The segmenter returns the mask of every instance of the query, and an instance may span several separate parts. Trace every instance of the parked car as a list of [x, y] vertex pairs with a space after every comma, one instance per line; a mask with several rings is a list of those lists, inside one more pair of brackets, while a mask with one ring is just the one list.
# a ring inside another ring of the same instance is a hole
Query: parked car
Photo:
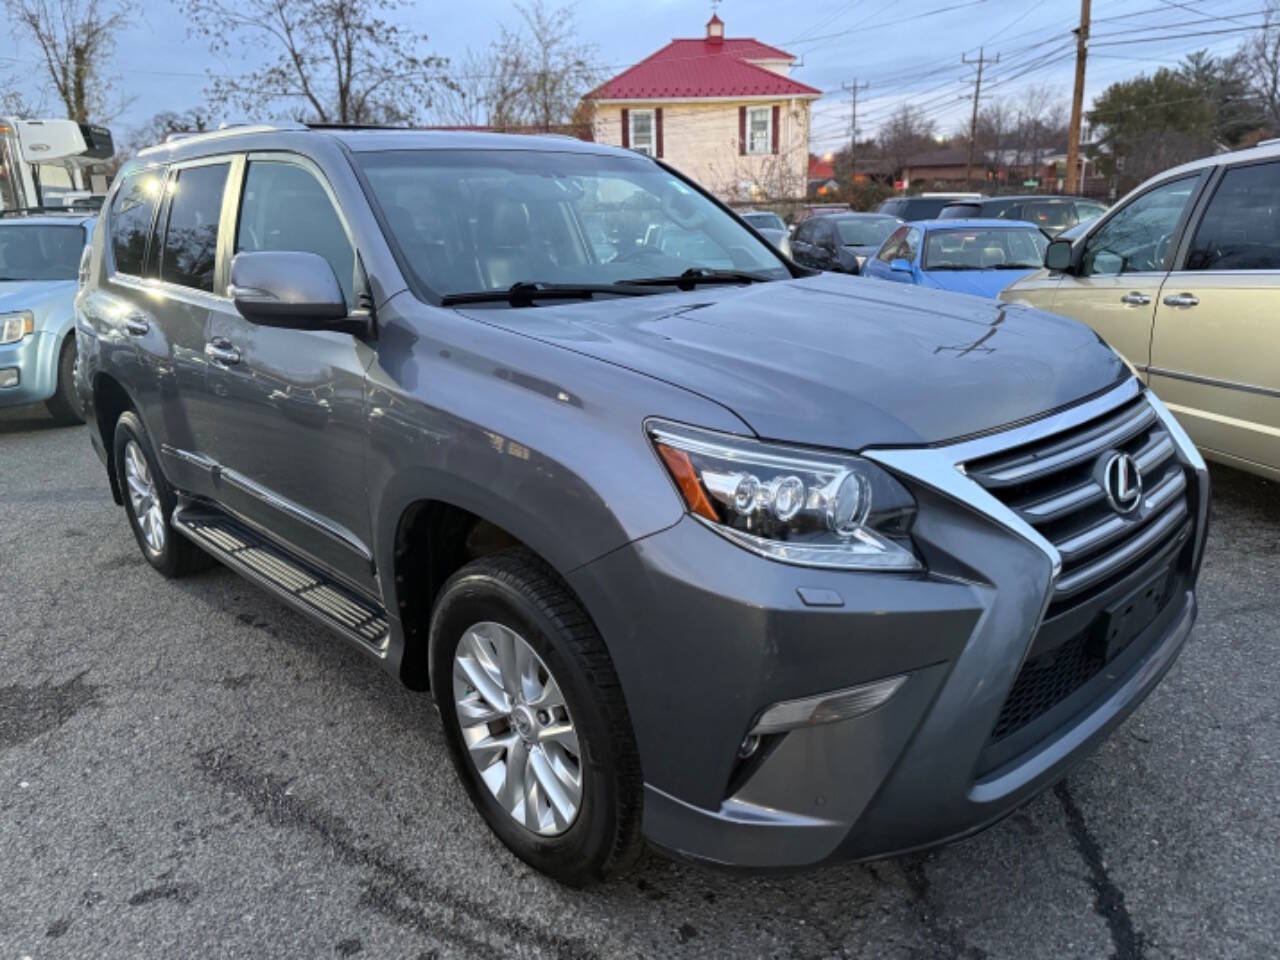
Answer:
[[787, 226], [778, 214], [767, 211], [749, 211], [740, 212], [740, 216], [750, 225], [754, 228], [788, 258], [792, 257], [792, 251], [789, 232]]
[[859, 273], [866, 258], [877, 250], [885, 239], [902, 221], [892, 217], [867, 213], [847, 213], [839, 215], [811, 218], [800, 225], [791, 243], [796, 262], [813, 268], [853, 274]]
[[[144, 151], [117, 176], [78, 302], [82, 382], [91, 397], [92, 440], [145, 559], [163, 576], [182, 576], [212, 555], [343, 638], [408, 685], [432, 690], [454, 766], [483, 819], [521, 859], [566, 883], [586, 883], [627, 866], [643, 842], [713, 863], [775, 868], [889, 854], [959, 838], [994, 822], [1061, 778], [1149, 693], [1177, 654], [1192, 624], [1209, 493], [1206, 469], [1174, 420], [1115, 353], [1082, 325], [1035, 311], [810, 271], [788, 262], [693, 181], [633, 151], [560, 138], [431, 131], [311, 129], [232, 128]], [[647, 238], [602, 263], [578, 224], [594, 215], [625, 217], [630, 234]], [[680, 229], [699, 241], [656, 246]]]
[[864, 266], [863, 275], [880, 279], [993, 298], [1012, 281], [1039, 270], [1049, 240], [1033, 224], [1002, 220], [938, 220], [908, 224], [898, 228]]
[[789, 231], [793, 236], [801, 223], [815, 217], [822, 217], [843, 214], [852, 212], [848, 203], [830, 203], [828, 204], [811, 204], [802, 207], [793, 214], [789, 227]]
[[1002, 294], [1002, 299], [1043, 307], [1088, 323], [1135, 365], [1142, 377], [1163, 394], [1191, 436], [1209, 458], [1280, 481], [1280, 326], [1276, 319], [1280, 277], [1280, 144], [1274, 141], [1256, 148], [1211, 157], [1172, 169], [1140, 185], [1077, 239], [1054, 242], [1045, 254], [1048, 269], [1031, 274]]
[[74, 303], [79, 265], [96, 218], [70, 210], [66, 212], [10, 216], [0, 218], [0, 408], [41, 402], [59, 425], [83, 423], [83, 404], [77, 392], [73, 373], [77, 359], [74, 331]]
[[969, 193], [931, 193], [927, 194], [891, 197], [881, 202], [876, 212], [898, 218], [904, 221], [916, 221], [931, 220], [937, 218], [946, 205], [956, 201], [981, 199], [981, 194]]
[[954, 201], [945, 205], [938, 215], [939, 220], [958, 219], [1002, 219], [1031, 222], [1051, 238], [1083, 221], [1092, 221], [1107, 210], [1106, 204], [1080, 197], [1057, 195], [1030, 195], [1026, 196], [994, 197]]

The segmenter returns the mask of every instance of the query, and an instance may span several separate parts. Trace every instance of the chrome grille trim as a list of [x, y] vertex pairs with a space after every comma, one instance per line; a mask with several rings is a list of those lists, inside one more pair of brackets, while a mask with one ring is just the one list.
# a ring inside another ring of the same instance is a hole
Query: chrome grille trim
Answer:
[[1070, 562], [1097, 549], [1145, 524], [1156, 513], [1169, 503], [1172, 498], [1186, 489], [1185, 476], [1180, 472], [1171, 472], [1145, 498], [1143, 511], [1136, 518], [1114, 515], [1056, 544], [1065, 562]]
[[1185, 502], [1179, 502], [1137, 536], [1125, 542], [1123, 546], [1095, 562], [1059, 579], [1054, 590], [1055, 600], [1071, 597], [1094, 585], [1156, 546], [1186, 520], [1189, 514]]

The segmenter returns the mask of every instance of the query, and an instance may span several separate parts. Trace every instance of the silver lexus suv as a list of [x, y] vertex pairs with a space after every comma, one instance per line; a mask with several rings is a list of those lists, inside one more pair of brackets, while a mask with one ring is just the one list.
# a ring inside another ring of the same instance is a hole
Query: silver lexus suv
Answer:
[[1043, 790], [1103, 739], [1155, 686], [1190, 633], [1209, 496], [1206, 468], [1168, 411], [1095, 334], [1077, 323], [1028, 309], [801, 269], [694, 183], [650, 157], [573, 139], [284, 126], [235, 128], [143, 151], [115, 180], [78, 299], [79, 384], [111, 487], [149, 564], [171, 578], [220, 560], [435, 700], [457, 772], [481, 816], [520, 858], [566, 883], [589, 883], [629, 865], [644, 842], [701, 861], [755, 867], [792, 867], [906, 851], [972, 834]]

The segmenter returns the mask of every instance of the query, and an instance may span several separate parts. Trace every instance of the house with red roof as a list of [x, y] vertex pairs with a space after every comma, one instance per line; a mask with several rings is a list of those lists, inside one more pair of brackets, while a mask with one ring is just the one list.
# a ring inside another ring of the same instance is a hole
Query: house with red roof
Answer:
[[663, 159], [728, 202], [804, 198], [808, 185], [810, 107], [822, 92], [789, 77], [796, 56], [755, 39], [726, 37], [724, 22], [713, 13], [701, 38], [676, 39], [586, 95], [594, 110], [593, 131], [596, 142], [614, 144]]

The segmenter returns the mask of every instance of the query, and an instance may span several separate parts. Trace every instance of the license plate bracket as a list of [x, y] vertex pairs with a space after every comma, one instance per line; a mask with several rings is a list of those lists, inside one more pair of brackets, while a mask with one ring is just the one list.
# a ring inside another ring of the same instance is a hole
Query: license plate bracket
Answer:
[[1122, 652], [1129, 644], [1153, 622], [1168, 600], [1169, 588], [1172, 572], [1171, 567], [1166, 567], [1125, 596], [1111, 605], [1103, 612], [1095, 629], [1094, 640], [1103, 656], [1105, 662], [1109, 662]]

